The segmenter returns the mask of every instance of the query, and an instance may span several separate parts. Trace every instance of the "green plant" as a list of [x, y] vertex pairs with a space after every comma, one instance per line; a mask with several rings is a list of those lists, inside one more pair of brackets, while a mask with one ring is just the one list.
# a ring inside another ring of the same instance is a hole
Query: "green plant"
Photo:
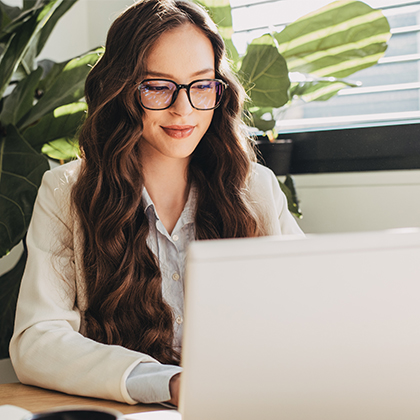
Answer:
[[282, 31], [268, 33], [254, 39], [250, 42], [244, 55], [240, 56], [232, 42], [232, 18], [229, 0], [197, 0], [209, 10], [219, 27], [220, 31], [226, 42], [233, 67], [247, 90], [250, 98], [248, 108], [253, 125], [263, 131], [271, 130], [275, 125], [276, 120], [273, 114], [275, 110], [291, 103], [294, 99], [299, 98], [306, 102], [328, 100], [345, 87], [354, 87], [360, 85], [344, 79], [356, 72], [374, 65], [385, 54], [387, 43], [391, 36], [389, 24], [381, 10], [377, 10], [360, 1], [346, 0], [335, 1], [289, 24]]
[[[251, 100], [247, 105], [245, 120], [261, 131], [267, 133], [269, 138], [276, 138], [271, 130], [275, 127], [277, 114], [282, 107], [289, 106], [297, 97], [306, 102], [315, 101], [325, 101], [336, 95], [342, 88], [359, 86], [359, 82], [352, 82], [344, 79], [356, 72], [374, 65], [385, 54], [387, 43], [391, 36], [389, 24], [381, 10], [376, 10], [361, 1], [341, 0], [333, 2], [287, 25], [282, 31], [268, 33], [254, 39], [250, 42], [244, 55], [239, 55], [232, 41], [233, 30], [231, 9], [229, 0], [195, 0], [207, 8], [218, 26], [227, 46], [233, 69], [237, 73]], [[283, 182], [279, 182], [288, 199], [289, 209], [298, 219], [302, 217], [292, 177], [288, 175]]]
[[[25, 237], [37, 192], [44, 172], [50, 168], [46, 154], [55, 156], [51, 150], [64, 149], [73, 143], [76, 133], [86, 115], [86, 105], [83, 101], [85, 79], [91, 67], [98, 59], [101, 53], [100, 49], [61, 63], [55, 63], [49, 60], [36, 61], [38, 56], [57, 22], [77, 0], [23, 0], [23, 8], [11, 7], [0, 1], [0, 257], [4, 256]], [[26, 258], [26, 252], [24, 252], [17, 266], [9, 272], [0, 277], [0, 359], [6, 357], [8, 353], [7, 346], [11, 335], [18, 289]]]

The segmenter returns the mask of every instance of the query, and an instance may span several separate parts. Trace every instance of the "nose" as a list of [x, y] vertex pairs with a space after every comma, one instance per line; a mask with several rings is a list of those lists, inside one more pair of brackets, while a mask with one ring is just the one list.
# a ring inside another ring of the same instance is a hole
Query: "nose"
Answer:
[[189, 115], [193, 110], [193, 108], [189, 100], [188, 96], [187, 91], [185, 88], [181, 88], [178, 93], [178, 95], [175, 101], [171, 107], [170, 108], [171, 111], [178, 115], [183, 115], [181, 116]]

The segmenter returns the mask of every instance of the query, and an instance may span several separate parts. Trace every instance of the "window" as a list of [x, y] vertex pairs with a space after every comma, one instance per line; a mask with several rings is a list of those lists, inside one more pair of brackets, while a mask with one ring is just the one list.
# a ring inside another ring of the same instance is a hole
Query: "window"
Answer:
[[[278, 115], [276, 129], [282, 136], [291, 137], [296, 140], [298, 156], [294, 155], [294, 167], [299, 173], [304, 172], [351, 170], [404, 169], [420, 166], [420, 153], [416, 144], [419, 140], [420, 122], [420, 1], [398, 0], [363, 0], [372, 7], [382, 9], [390, 24], [392, 35], [386, 54], [377, 65], [353, 74], [347, 79], [362, 82], [361, 87], [344, 89], [328, 101], [305, 103], [296, 99], [289, 108], [281, 110]], [[330, 0], [269, 0], [263, 1], [231, 0], [234, 31], [233, 40], [239, 51], [244, 52], [248, 41], [273, 29], [279, 31], [287, 24], [308, 13], [331, 2]], [[315, 159], [322, 160], [321, 168], [308, 163], [306, 159], [316, 155]], [[334, 143], [340, 150], [341, 158], [333, 153]], [[354, 151], [348, 151], [345, 143], [350, 143]], [[347, 163], [339, 162], [345, 154]], [[388, 127], [398, 125], [398, 129], [392, 130]], [[327, 137], [329, 145], [322, 143]], [[404, 145], [404, 140], [412, 143]], [[399, 156], [393, 161], [394, 154]], [[361, 128], [370, 127], [367, 131]], [[382, 155], [382, 163], [378, 160]]]
[[[381, 8], [388, 19], [392, 29], [392, 35], [386, 55], [377, 65], [354, 74], [348, 79], [363, 82], [361, 87], [344, 89], [335, 97], [325, 102], [314, 102], [306, 104], [295, 101], [291, 107], [280, 114], [277, 129], [281, 131], [289, 131], [320, 127], [366, 125], [379, 124], [385, 122], [395, 122], [420, 121], [420, 1], [394, 0], [367, 0], [366, 3], [375, 8]], [[249, 40], [273, 29], [279, 31], [289, 22], [326, 4], [331, 1], [292, 1], [284, 0], [255, 2], [251, 4], [240, 4], [240, 0], [233, 1], [233, 18], [235, 33], [233, 39], [239, 51], [243, 53]], [[280, 22], [266, 22], [276, 17], [282, 17]]]

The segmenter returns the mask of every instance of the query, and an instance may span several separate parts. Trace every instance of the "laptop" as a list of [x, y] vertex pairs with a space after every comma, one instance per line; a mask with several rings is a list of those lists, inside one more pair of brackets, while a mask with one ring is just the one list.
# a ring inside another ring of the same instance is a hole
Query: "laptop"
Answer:
[[189, 251], [186, 276], [185, 317], [182, 360], [184, 371], [181, 384], [180, 411], [184, 420], [418, 420], [420, 416], [420, 230], [410, 230], [308, 236], [303, 238], [266, 237], [262, 238], [201, 241], [192, 244]]

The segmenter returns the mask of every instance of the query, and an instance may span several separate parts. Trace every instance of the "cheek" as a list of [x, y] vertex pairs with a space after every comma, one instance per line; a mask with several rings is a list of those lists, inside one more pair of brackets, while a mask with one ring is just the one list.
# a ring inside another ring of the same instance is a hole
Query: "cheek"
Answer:
[[203, 126], [205, 126], [205, 132], [209, 128], [212, 122], [214, 114], [214, 111], [212, 111], [205, 115], [203, 119], [204, 123]]
[[160, 113], [159, 111], [155, 111], [153, 112], [148, 110], [144, 110], [144, 113], [142, 119], [143, 126], [143, 130], [153, 129], [154, 126], [159, 125], [160, 117]]

